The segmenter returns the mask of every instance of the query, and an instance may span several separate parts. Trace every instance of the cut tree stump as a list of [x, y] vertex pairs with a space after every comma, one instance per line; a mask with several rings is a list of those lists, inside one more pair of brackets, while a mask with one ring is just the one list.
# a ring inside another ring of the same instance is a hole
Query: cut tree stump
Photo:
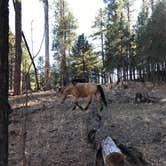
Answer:
[[107, 136], [106, 139], [103, 140], [101, 146], [102, 150], [102, 154], [104, 162], [105, 165], [108, 166], [124, 166], [124, 157], [122, 153], [121, 152], [121, 151], [114, 142], [111, 137]]

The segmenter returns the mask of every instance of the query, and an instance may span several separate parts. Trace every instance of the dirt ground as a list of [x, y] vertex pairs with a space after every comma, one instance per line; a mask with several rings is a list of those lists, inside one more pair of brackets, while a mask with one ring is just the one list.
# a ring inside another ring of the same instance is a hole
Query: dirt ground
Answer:
[[[64, 104], [60, 104], [60, 96], [55, 91], [51, 90], [50, 91], [40, 92], [29, 94], [27, 107], [25, 107], [26, 99], [26, 95], [18, 96], [14, 96], [10, 97], [10, 103], [14, 111], [10, 114], [9, 137], [9, 166], [23, 166], [23, 154], [25, 154], [27, 166], [92, 166], [94, 161], [94, 150], [92, 145], [88, 142], [87, 135], [87, 119], [91, 108], [85, 112], [79, 110], [79, 108], [73, 111], [71, 99], [70, 97], [66, 100]], [[112, 101], [111, 95], [112, 91], [107, 89], [106, 94], [109, 103], [107, 108], [105, 108], [101, 114], [104, 127], [109, 130], [112, 138], [117, 140], [127, 146], [131, 146], [138, 149], [142, 153], [145, 160], [152, 166], [166, 166], [166, 85], [155, 88], [155, 95], [161, 97], [160, 101], [156, 103], [142, 103], [136, 104], [132, 102], [119, 102], [116, 98], [116, 102]], [[81, 101], [84, 106], [86, 99]]]

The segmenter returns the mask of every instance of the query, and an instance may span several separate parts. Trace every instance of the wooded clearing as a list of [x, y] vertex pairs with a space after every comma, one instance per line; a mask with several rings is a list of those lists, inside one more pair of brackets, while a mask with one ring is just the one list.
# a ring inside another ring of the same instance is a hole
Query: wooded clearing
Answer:
[[[37, 52], [33, 50], [35, 41], [33, 37], [35, 27], [33, 28], [33, 18], [31, 21], [30, 33], [24, 33], [23, 28], [23, 21], [27, 20], [30, 16], [31, 10], [36, 17], [38, 4], [34, 11], [29, 8], [27, 18], [22, 20], [23, 13], [28, 7], [23, 2], [36, 2], [31, 0], [1, 0], [0, 5], [0, 115], [0, 166], [70, 166], [89, 166], [94, 165], [105, 166], [121, 166], [125, 165], [140, 166], [152, 165], [157, 166], [165, 166], [166, 142], [166, 123], [165, 119], [166, 95], [166, 54], [166, 0], [143, 0], [135, 19], [133, 15], [137, 9], [133, 8], [138, 1], [134, 0], [103, 0], [103, 7], [98, 9], [91, 26], [93, 33], [86, 35], [84, 31], [77, 35], [78, 22], [68, 4], [66, 0], [41, 0], [43, 12], [43, 17], [39, 17], [43, 22], [40, 28], [41, 39]], [[97, 88], [93, 92], [97, 97], [99, 92], [103, 102], [107, 106], [104, 93], [105, 92], [108, 103], [108, 107], [104, 108], [103, 112], [98, 112], [98, 105], [95, 101], [91, 104], [92, 94], [87, 106], [85, 105], [87, 101], [83, 99], [76, 100], [81, 97], [86, 97], [88, 93], [80, 95], [79, 91], [85, 92], [85, 90], [78, 90], [78, 83], [72, 80], [83, 80], [82, 86], [86, 83], [94, 83]], [[79, 106], [82, 110], [77, 109], [72, 111], [73, 102], [71, 97], [68, 97], [64, 104], [60, 103], [61, 98], [60, 94], [69, 84], [77, 90], [71, 93], [71, 89], [66, 90], [71, 95], [75, 96], [74, 107]], [[13, 12], [14, 19], [14, 27], [10, 28], [10, 20], [9, 15]], [[88, 1], [87, 6], [92, 1]]]
[[[22, 134], [22, 126], [24, 121], [22, 115], [26, 116], [25, 141], [25, 156], [27, 165], [34, 166], [48, 165], [53, 166], [91, 166], [95, 161], [102, 166], [103, 162], [96, 157], [96, 151], [93, 145], [88, 140], [88, 120], [91, 116], [92, 110], [94, 108], [95, 102], [90, 106], [89, 110], [84, 112], [79, 109], [72, 111], [72, 105], [71, 100], [73, 99], [69, 97], [64, 104], [60, 104], [60, 97], [58, 93], [52, 90], [53, 91], [37, 92], [39, 93], [30, 94], [28, 108], [22, 108], [26, 98], [25, 96], [18, 96], [10, 97], [10, 102], [14, 110], [10, 115], [9, 136], [9, 166], [21, 166], [23, 161], [22, 147], [23, 143]], [[145, 163], [141, 165], [165, 166], [166, 162], [165, 158], [166, 150], [166, 127], [165, 115], [166, 117], [166, 102], [164, 102], [166, 95], [165, 85], [155, 88], [155, 96], [162, 98], [162, 100], [156, 103], [139, 103], [137, 104], [130, 102], [123, 103], [119, 100], [112, 100], [109, 104], [108, 109], [104, 109], [104, 111], [100, 113], [102, 126], [107, 133], [122, 150], [123, 154], [128, 153], [125, 157], [125, 165], [137, 166], [139, 162]], [[115, 90], [107, 90], [106, 93], [108, 99], [112, 99], [108, 96], [117, 97], [111, 93]], [[84, 105], [86, 105], [86, 99], [80, 101]]]

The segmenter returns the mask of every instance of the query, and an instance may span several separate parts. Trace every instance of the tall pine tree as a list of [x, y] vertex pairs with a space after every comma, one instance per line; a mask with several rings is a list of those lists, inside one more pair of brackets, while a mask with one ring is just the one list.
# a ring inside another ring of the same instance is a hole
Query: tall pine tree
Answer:
[[61, 85], [66, 85], [69, 81], [69, 67], [68, 69], [70, 50], [71, 50], [72, 42], [76, 34], [75, 35], [75, 30], [77, 26], [77, 24], [76, 20], [73, 15], [69, 10], [67, 2], [63, 0], [57, 0], [55, 4], [55, 19], [53, 33], [54, 38], [53, 41], [53, 46], [54, 56], [60, 63], [59, 62], [60, 74], [60, 79]]
[[86, 79], [88, 82], [91, 78], [92, 80], [93, 75], [95, 72], [99, 72], [99, 64], [98, 55], [92, 52], [93, 49], [91, 43], [90, 45], [84, 34], [82, 34], [78, 36], [78, 38], [75, 42], [72, 48], [72, 69], [73, 77]]

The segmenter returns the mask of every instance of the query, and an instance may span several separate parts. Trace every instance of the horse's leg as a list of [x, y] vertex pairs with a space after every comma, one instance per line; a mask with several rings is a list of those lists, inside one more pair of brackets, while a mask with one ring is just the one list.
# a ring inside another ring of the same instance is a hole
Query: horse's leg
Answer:
[[88, 103], [84, 110], [87, 110], [88, 109], [90, 104], [91, 104], [92, 100], [92, 96], [90, 96], [89, 99]]
[[78, 103], [78, 99], [79, 98], [75, 97], [74, 104], [75, 104], [72, 110], [76, 109], [76, 105], [77, 106], [82, 110], [83, 110], [82, 105], [81, 107]]
[[73, 105], [75, 106], [71, 109], [74, 110], [76, 109], [76, 105]]
[[101, 102], [100, 113], [103, 109], [103, 104]]
[[83, 107], [78, 104], [78, 102], [75, 103], [77, 107], [78, 106], [81, 110], [84, 110]]
[[67, 97], [66, 95], [62, 97], [61, 104], [63, 104]]
[[98, 92], [95, 96], [98, 103], [99, 101], [101, 108], [100, 106], [100, 111], [104, 110], [103, 109], [103, 105], [101, 99], [101, 97], [99, 93]]

